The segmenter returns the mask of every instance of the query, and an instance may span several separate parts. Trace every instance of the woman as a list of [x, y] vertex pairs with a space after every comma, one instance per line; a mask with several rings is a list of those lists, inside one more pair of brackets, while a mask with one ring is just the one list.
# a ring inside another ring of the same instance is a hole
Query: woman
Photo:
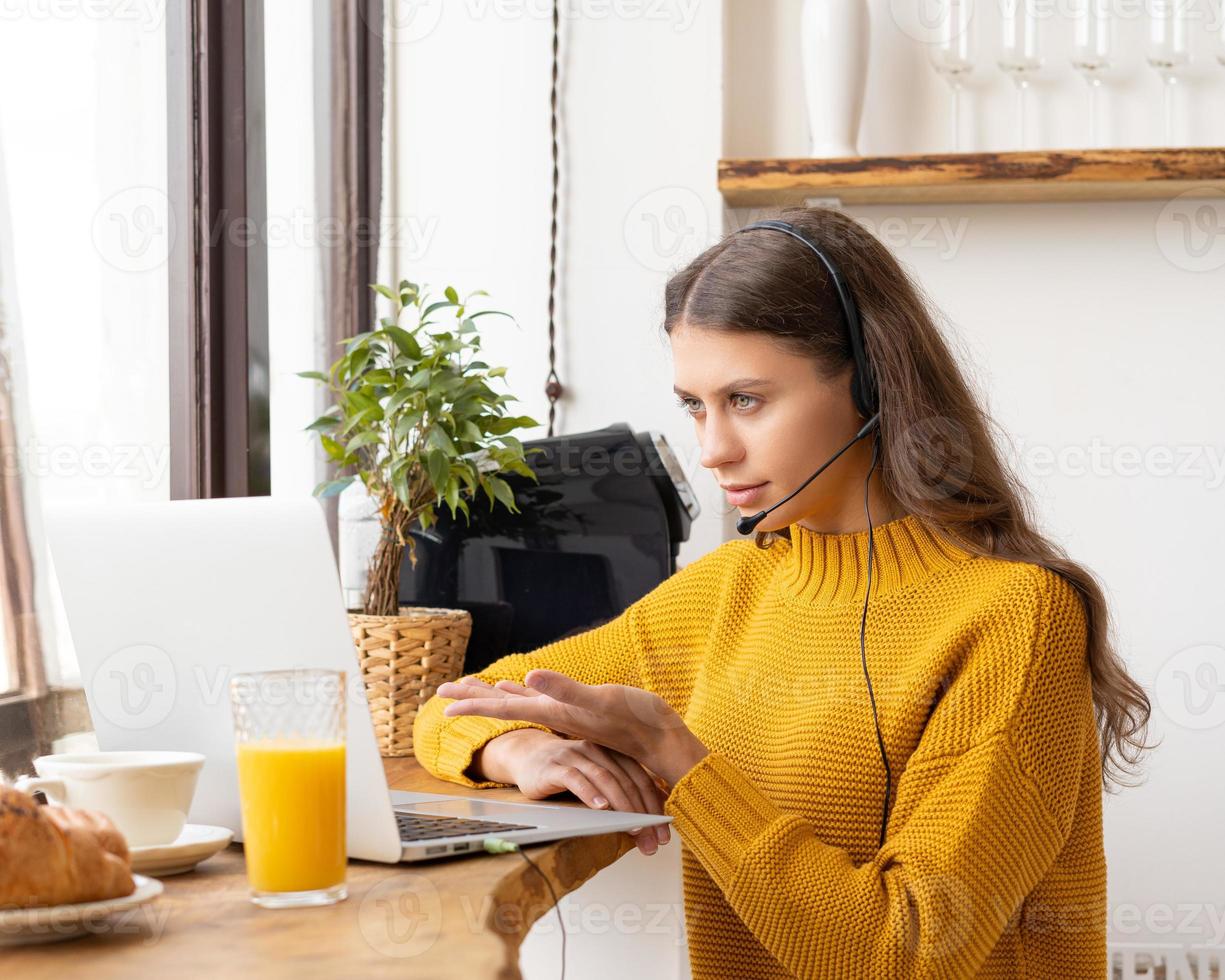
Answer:
[[[423, 708], [414, 731], [417, 758], [435, 775], [471, 786], [516, 785], [532, 799], [569, 789], [590, 806], [670, 814], [681, 839], [691, 966], [695, 977], [1103, 977], [1106, 973], [1106, 883], [1100, 793], [1139, 760], [1150, 704], [1109, 643], [1108, 609], [1095, 578], [1035, 531], [1019, 483], [1000, 460], [989, 425], [920, 295], [888, 250], [852, 219], [828, 210], [791, 209], [783, 229], [751, 226], [711, 247], [669, 281], [665, 319], [681, 406], [694, 418], [702, 459], [744, 517], [760, 515], [755, 542], [734, 539], [688, 565], [605, 625], [525, 654], [507, 655], [479, 674], [444, 686]], [[646, 854], [656, 849], [646, 829], [637, 842]], [[864, 350], [856, 359], [854, 322]]]

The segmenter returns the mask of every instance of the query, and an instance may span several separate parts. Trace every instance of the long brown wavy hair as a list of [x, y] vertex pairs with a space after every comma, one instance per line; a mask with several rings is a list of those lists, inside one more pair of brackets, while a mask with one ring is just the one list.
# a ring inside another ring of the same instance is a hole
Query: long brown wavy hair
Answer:
[[[1103, 764], [1103, 787], [1134, 785], [1122, 778], [1133, 771], [1145, 749], [1151, 706], [1146, 692], [1128, 673], [1114, 645], [1108, 605], [1096, 576], [1036, 530], [1028, 490], [1002, 459], [995, 438], [1007, 438], [983, 410], [937, 324], [936, 309], [887, 248], [856, 220], [836, 210], [790, 207], [777, 216], [798, 227], [832, 259], [855, 297], [866, 347], [879, 390], [881, 478], [886, 492], [902, 507], [970, 553], [1041, 565], [1068, 579], [1083, 600], [1088, 626], [1087, 651]], [[768, 231], [729, 234], [670, 278], [666, 286], [664, 330], [669, 334], [682, 323], [713, 329], [767, 333], [786, 349], [813, 357], [821, 377], [831, 381], [845, 376], [853, 364], [845, 322], [824, 267], [810, 251], [790, 236]], [[757, 532], [757, 547], [768, 548], [784, 532]]]

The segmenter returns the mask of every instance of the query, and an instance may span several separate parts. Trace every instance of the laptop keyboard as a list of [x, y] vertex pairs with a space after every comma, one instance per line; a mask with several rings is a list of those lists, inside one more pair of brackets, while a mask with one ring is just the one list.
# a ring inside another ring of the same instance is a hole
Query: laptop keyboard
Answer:
[[476, 834], [495, 834], [512, 830], [535, 829], [535, 825], [523, 825], [494, 821], [396, 811], [396, 819], [401, 841], [406, 842], [435, 838], [454, 837]]

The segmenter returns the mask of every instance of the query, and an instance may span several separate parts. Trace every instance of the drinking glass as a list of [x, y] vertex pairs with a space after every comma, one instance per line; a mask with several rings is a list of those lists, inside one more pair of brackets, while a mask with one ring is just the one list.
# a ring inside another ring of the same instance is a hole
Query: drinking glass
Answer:
[[1225, 0], [1220, 0], [1217, 11], [1216, 34], [1216, 56], [1219, 63], [1225, 68]]
[[1174, 117], [1174, 99], [1175, 87], [1181, 72], [1190, 64], [1191, 58], [1188, 39], [1188, 16], [1185, 0], [1150, 0], [1149, 35], [1146, 53], [1147, 62], [1158, 74], [1163, 83], [1164, 142], [1166, 146], [1176, 145]]
[[1002, 5], [1002, 45], [998, 66], [1016, 83], [1017, 99], [1018, 148], [1027, 148], [1026, 95], [1030, 79], [1042, 68], [1043, 60], [1039, 51], [1039, 23], [1034, 0], [1006, 0]]
[[347, 897], [347, 886], [344, 671], [302, 669], [238, 674], [231, 679], [231, 700], [235, 731], [245, 859], [252, 903], [268, 909], [333, 904]]
[[1071, 64], [1087, 81], [1089, 88], [1088, 117], [1089, 147], [1097, 147], [1099, 143], [1098, 114], [1098, 96], [1103, 74], [1111, 67], [1113, 53], [1112, 20], [1110, 6], [1111, 0], [1075, 0], [1073, 11], [1075, 27]]
[[961, 93], [964, 81], [974, 69], [975, 48], [972, 28], [973, 0], [941, 0], [938, 11], [939, 31], [937, 39], [930, 47], [929, 60], [935, 70], [949, 83], [952, 95], [951, 118], [951, 145], [954, 152], [962, 151], [961, 132]]

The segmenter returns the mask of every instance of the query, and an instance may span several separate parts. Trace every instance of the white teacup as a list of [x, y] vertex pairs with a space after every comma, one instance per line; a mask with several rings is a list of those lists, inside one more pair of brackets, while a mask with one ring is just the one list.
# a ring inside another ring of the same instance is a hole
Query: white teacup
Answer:
[[110, 817], [132, 848], [173, 843], [182, 832], [205, 757], [197, 753], [169, 751], [118, 751], [110, 752], [57, 754], [38, 757], [33, 763], [38, 777], [21, 777], [15, 787], [26, 792], [41, 791], [55, 804], [100, 811]]

